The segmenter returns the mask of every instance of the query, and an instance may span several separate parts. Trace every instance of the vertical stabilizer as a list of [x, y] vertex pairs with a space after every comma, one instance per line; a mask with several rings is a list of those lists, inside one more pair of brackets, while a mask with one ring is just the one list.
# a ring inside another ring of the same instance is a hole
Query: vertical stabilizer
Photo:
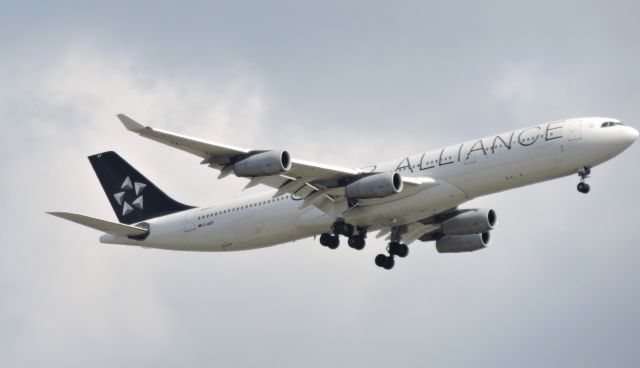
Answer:
[[90, 156], [89, 160], [120, 223], [130, 224], [169, 214], [186, 210], [194, 207], [185, 205], [174, 200], [167, 195], [123, 159], [115, 152], [110, 151]]

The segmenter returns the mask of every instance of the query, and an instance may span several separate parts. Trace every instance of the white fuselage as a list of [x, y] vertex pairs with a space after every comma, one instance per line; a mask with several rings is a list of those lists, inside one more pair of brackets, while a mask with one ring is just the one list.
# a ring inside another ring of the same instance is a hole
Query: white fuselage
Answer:
[[253, 249], [297, 240], [329, 231], [336, 217], [344, 218], [346, 222], [358, 226], [366, 226], [370, 231], [384, 227], [408, 224], [458, 206], [466, 201], [480, 196], [573, 174], [585, 167], [593, 167], [614, 157], [632, 144], [639, 133], [632, 128], [620, 125], [601, 127], [603, 122], [618, 120], [598, 118], [581, 118], [547, 123], [438, 149], [364, 168], [374, 172], [397, 171], [404, 177], [426, 177], [438, 180], [438, 185], [423, 190], [389, 198], [361, 201], [359, 205], [350, 209], [335, 207], [335, 214], [326, 214], [313, 206], [303, 206], [302, 199], [289, 195], [273, 198], [273, 191], [203, 208], [197, 208], [145, 221], [151, 230], [145, 240], [136, 240], [105, 234], [99, 239], [105, 243], [128, 244], [154, 248], [196, 251], [229, 251]]

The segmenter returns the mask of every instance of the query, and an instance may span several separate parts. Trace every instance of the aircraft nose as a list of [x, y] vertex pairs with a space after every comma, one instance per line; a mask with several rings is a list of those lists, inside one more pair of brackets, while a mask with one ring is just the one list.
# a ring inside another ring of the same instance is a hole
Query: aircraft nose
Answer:
[[639, 134], [638, 130], [635, 129], [631, 127], [625, 127], [625, 138], [626, 142], [630, 145], [631, 144], [638, 138]]

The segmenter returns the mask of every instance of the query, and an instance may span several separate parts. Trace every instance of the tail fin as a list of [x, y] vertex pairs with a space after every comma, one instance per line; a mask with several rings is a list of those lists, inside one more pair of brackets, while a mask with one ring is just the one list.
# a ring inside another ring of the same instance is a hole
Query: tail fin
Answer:
[[130, 165], [115, 152], [110, 151], [90, 156], [89, 160], [114, 211], [120, 223], [130, 224], [169, 214], [186, 210], [194, 207], [185, 205], [174, 200], [164, 193], [145, 177]]

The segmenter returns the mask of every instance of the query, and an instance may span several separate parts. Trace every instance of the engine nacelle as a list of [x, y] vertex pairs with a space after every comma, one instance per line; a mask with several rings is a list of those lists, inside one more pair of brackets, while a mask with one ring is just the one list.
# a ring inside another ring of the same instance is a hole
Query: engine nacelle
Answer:
[[495, 211], [491, 209], [475, 209], [473, 210], [465, 211], [442, 223], [442, 233], [445, 235], [462, 235], [483, 233], [493, 229], [497, 219]]
[[402, 177], [399, 173], [395, 172], [391, 173], [379, 173], [368, 176], [358, 180], [350, 184], [345, 187], [347, 197], [354, 199], [363, 199], [382, 198], [401, 192], [403, 185]]
[[453, 253], [470, 252], [485, 248], [489, 241], [490, 236], [488, 232], [485, 232], [481, 234], [456, 235], [446, 236], [436, 241], [436, 248], [439, 253]]
[[268, 151], [252, 155], [234, 164], [234, 172], [237, 177], [253, 177], [277, 175], [287, 172], [291, 167], [291, 161], [289, 153], [286, 151]]

